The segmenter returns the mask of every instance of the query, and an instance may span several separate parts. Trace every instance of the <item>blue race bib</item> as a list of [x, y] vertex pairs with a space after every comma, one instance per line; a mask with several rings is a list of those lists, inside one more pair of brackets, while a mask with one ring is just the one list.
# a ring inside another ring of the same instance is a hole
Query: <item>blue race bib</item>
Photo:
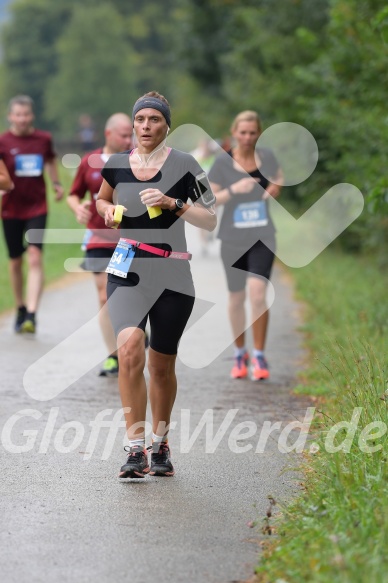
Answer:
[[122, 239], [120, 239], [113, 254], [105, 271], [106, 272], [126, 279], [135, 253], [135, 248], [130, 244], [126, 242]]
[[19, 177], [34, 177], [41, 176], [43, 172], [44, 163], [42, 155], [38, 154], [19, 154], [15, 156], [15, 175]]
[[233, 219], [235, 228], [249, 228], [266, 226], [268, 223], [268, 218], [266, 205], [265, 201], [254, 201], [252, 202], [239, 204], [234, 211]]

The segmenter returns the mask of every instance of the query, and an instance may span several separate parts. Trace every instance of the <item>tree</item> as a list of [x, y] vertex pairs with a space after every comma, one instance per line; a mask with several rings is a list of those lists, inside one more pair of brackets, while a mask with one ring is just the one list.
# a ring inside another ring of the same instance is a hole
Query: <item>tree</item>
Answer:
[[312, 184], [327, 182], [328, 178], [333, 182], [351, 182], [358, 186], [366, 198], [367, 205], [362, 215], [344, 234], [342, 241], [346, 248], [357, 251], [363, 248], [373, 248], [387, 262], [387, 236], [386, 221], [388, 184], [386, 180], [388, 128], [386, 122], [386, 97], [388, 89], [388, 78], [386, 65], [388, 56], [388, 9], [384, 0], [331, 0], [330, 22], [326, 29], [326, 48], [306, 70], [298, 69], [295, 73], [301, 84], [302, 93], [305, 97], [299, 102], [321, 137], [321, 162], [319, 170], [314, 176]]
[[[4, 55], [5, 101], [17, 93], [28, 93], [34, 99], [37, 124], [43, 127], [51, 127], [58, 119], [53, 110], [54, 106], [50, 105], [50, 112], [47, 117], [45, 111], [46, 104], [54, 99], [62, 100], [62, 91], [68, 92], [68, 88], [63, 86], [64, 76], [76, 81], [77, 91], [82, 93], [83, 97], [74, 101], [67, 97], [67, 102], [76, 108], [95, 100], [95, 81], [90, 84], [88, 98], [86, 82], [80, 87], [79, 79], [97, 79], [101, 66], [96, 58], [96, 50], [105, 65], [109, 64], [109, 56], [113, 48], [124, 66], [118, 71], [115, 63], [111, 64], [117, 73], [115, 84], [129, 92], [128, 100], [154, 88], [169, 95], [173, 94], [183, 68], [176, 40], [179, 36], [180, 24], [188, 0], [171, 0], [162, 4], [154, 0], [141, 4], [124, 0], [111, 0], [103, 4], [98, 0], [82, 0], [84, 23], [77, 28], [80, 37], [88, 35], [88, 42], [82, 42], [81, 38], [71, 37], [68, 26], [74, 27], [74, 18], [79, 8], [78, 0], [38, 0], [32, 5], [30, 0], [16, 0], [11, 6], [11, 18], [4, 28], [2, 36], [2, 47]], [[100, 48], [104, 42], [102, 34], [110, 38], [106, 56], [101, 55]], [[104, 23], [95, 16], [102, 13], [108, 17]], [[70, 70], [73, 66], [82, 76], [72, 75]], [[54, 87], [61, 88], [61, 92], [54, 95]], [[93, 22], [99, 26], [92, 35]], [[65, 62], [67, 69], [65, 75], [61, 70]], [[65, 57], [68, 49], [72, 58]], [[91, 70], [94, 66], [97, 70], [93, 75]], [[77, 48], [71, 47], [74, 40]], [[85, 72], [81, 64], [81, 59], [84, 63]], [[69, 125], [65, 127], [69, 134]], [[60, 42], [65, 35], [65, 42]]]
[[10, 7], [11, 19], [4, 27], [2, 35], [2, 45], [4, 57], [5, 95], [7, 99], [19, 93], [30, 95], [34, 99], [36, 116], [38, 125], [45, 125], [44, 112], [44, 94], [47, 80], [57, 71], [57, 56], [53, 47], [70, 19], [73, 0], [66, 1], [60, 0], [53, 2], [49, 0], [37, 0], [32, 3], [26, 0], [17, 0]]
[[58, 41], [56, 48], [58, 56], [58, 72], [48, 81], [45, 99], [46, 118], [60, 129], [63, 135], [68, 137], [73, 136], [79, 114], [87, 112], [101, 125], [108, 116], [117, 111], [124, 111], [128, 113], [136, 94], [133, 70], [134, 66], [125, 36], [125, 29], [120, 15], [111, 6], [101, 5], [91, 10], [86, 6], [76, 6], [67, 28]]

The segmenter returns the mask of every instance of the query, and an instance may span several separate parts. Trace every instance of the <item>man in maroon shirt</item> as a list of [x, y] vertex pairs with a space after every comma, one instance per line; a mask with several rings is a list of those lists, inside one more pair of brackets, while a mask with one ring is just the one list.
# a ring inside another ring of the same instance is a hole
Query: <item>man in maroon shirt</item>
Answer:
[[54, 187], [57, 202], [63, 197], [63, 189], [58, 179], [57, 164], [50, 134], [33, 128], [34, 117], [32, 100], [29, 96], [19, 95], [10, 100], [8, 118], [10, 129], [0, 136], [0, 154], [9, 172], [14, 188], [6, 192], [2, 199], [1, 218], [10, 261], [10, 276], [12, 288], [18, 310], [15, 326], [15, 332], [35, 333], [36, 326], [35, 317], [42, 291], [44, 277], [42, 255], [42, 243], [36, 242], [27, 244], [27, 259], [28, 267], [26, 297], [24, 302], [24, 286], [22, 266], [25, 248], [24, 235], [30, 229], [45, 229], [47, 212], [46, 190], [43, 172], [46, 171]]
[[[67, 200], [79, 223], [87, 225], [89, 235], [86, 244], [86, 256], [84, 264], [87, 270], [93, 272], [98, 294], [100, 306], [100, 325], [104, 339], [109, 351], [110, 355], [105, 361], [100, 376], [117, 376], [118, 368], [116, 342], [106, 305], [106, 290], [107, 276], [105, 270], [118, 241], [120, 235], [116, 230], [108, 229], [96, 209], [96, 198], [102, 182], [101, 171], [110, 155], [130, 149], [133, 131], [131, 119], [125, 113], [116, 113], [107, 120], [105, 128], [105, 144], [103, 148], [96, 149], [83, 157], [74, 180]], [[90, 195], [90, 200], [83, 200], [88, 191]]]

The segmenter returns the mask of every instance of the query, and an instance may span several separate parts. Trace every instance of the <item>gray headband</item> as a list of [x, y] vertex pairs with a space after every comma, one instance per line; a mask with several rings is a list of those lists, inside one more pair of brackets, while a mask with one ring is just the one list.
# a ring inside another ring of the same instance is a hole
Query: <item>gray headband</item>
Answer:
[[133, 121], [136, 115], [141, 109], [150, 108], [158, 110], [164, 117], [169, 127], [171, 127], [171, 115], [169, 106], [165, 102], [160, 99], [156, 97], [143, 97], [138, 100], [133, 107], [132, 117]]

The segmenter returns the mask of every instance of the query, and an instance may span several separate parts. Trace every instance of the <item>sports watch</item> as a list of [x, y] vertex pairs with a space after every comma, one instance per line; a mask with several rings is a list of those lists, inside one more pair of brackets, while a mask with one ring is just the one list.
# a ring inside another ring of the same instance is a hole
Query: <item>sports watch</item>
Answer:
[[184, 205], [184, 203], [181, 199], [177, 198], [176, 200], [175, 198], [175, 209], [172, 210], [173, 213], [179, 212], [178, 211], [183, 209]]

